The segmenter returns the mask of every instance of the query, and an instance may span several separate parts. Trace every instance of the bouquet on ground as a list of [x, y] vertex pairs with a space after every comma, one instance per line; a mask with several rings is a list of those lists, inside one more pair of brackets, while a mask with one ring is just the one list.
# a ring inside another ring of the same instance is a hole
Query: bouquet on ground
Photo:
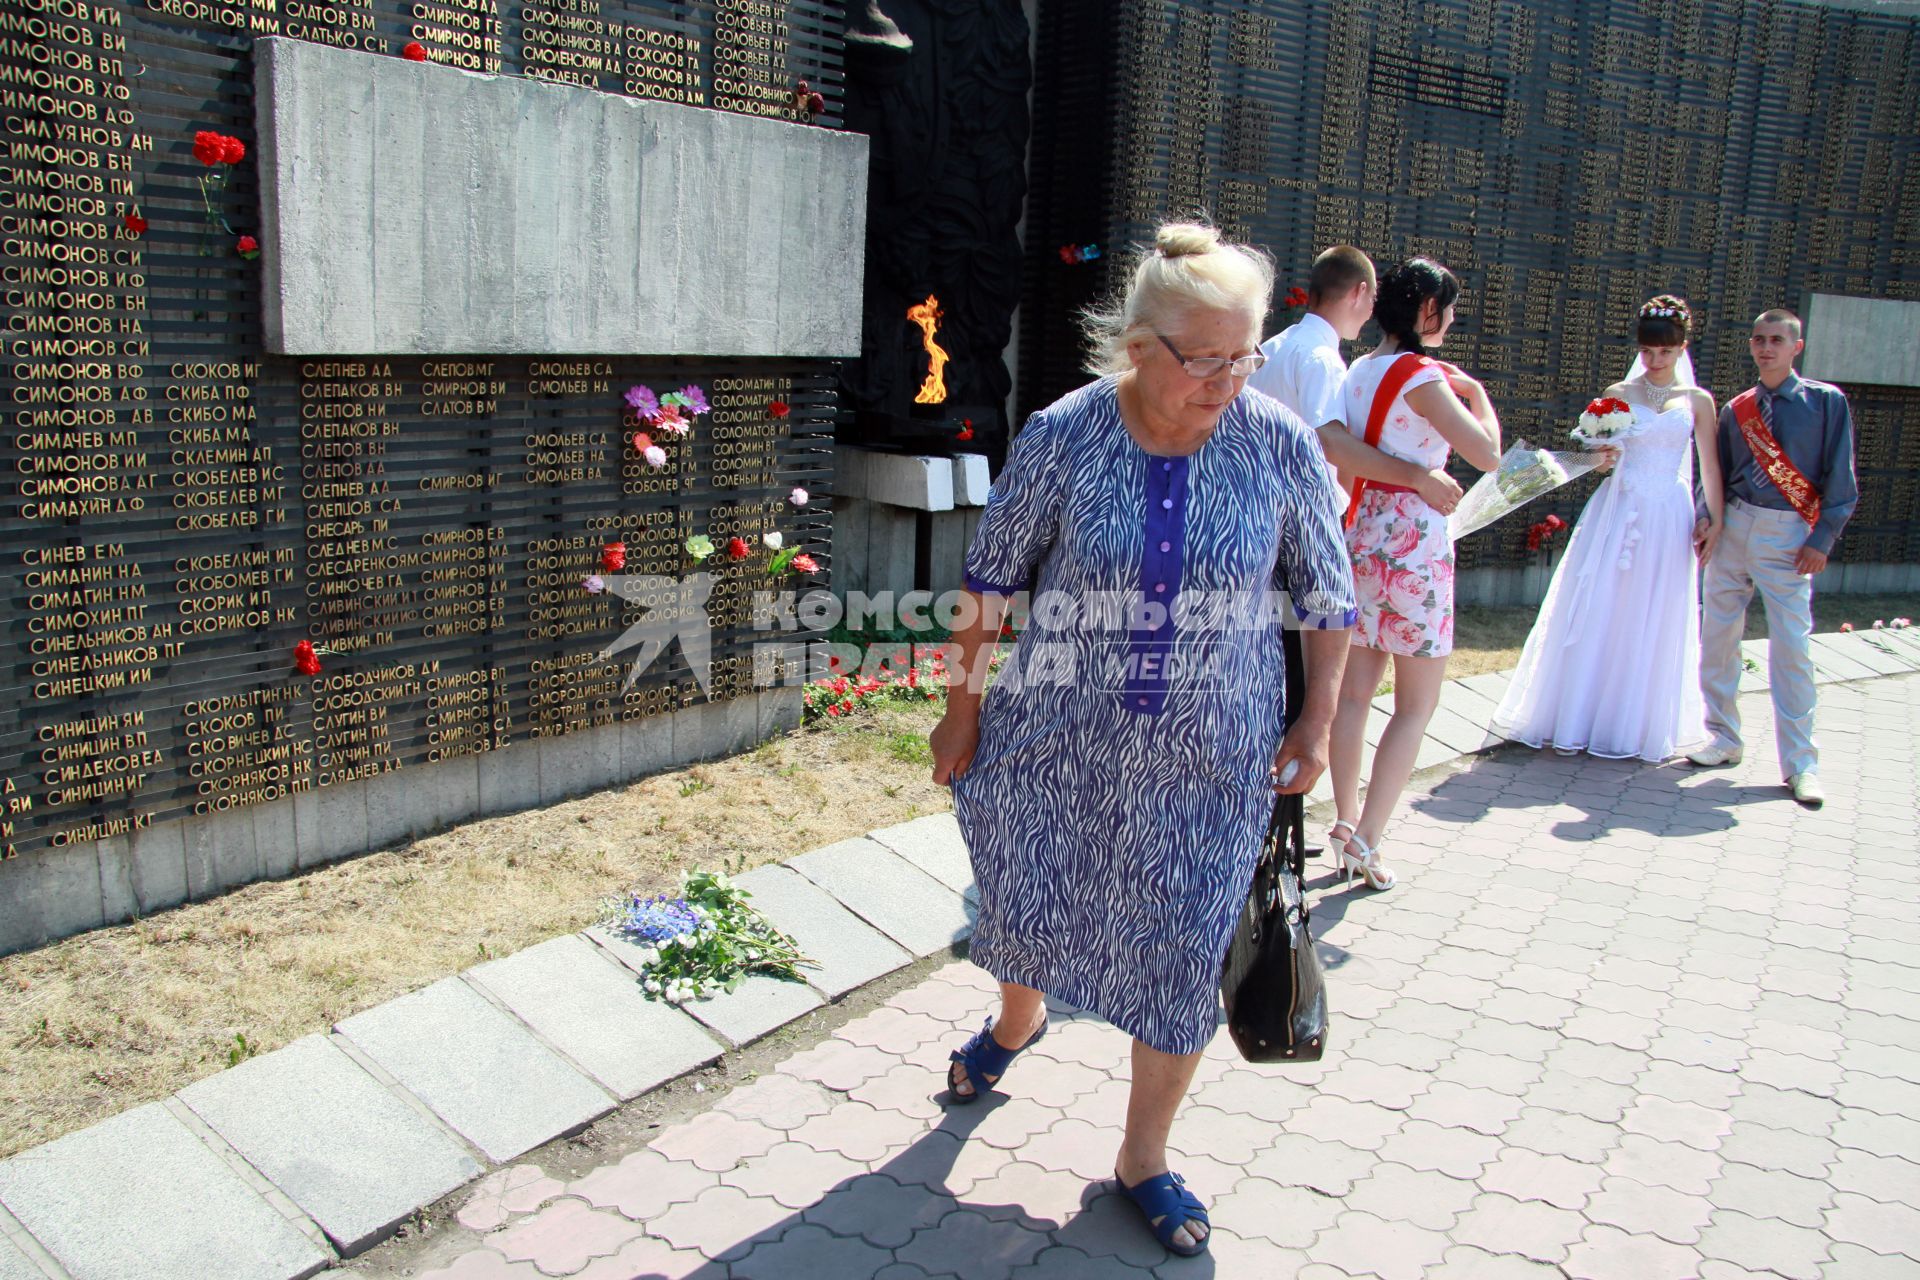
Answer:
[[1519, 440], [1506, 451], [1497, 470], [1482, 476], [1466, 494], [1448, 520], [1449, 534], [1456, 541], [1595, 468], [1603, 460], [1599, 454], [1559, 452], [1536, 448], [1524, 440]]
[[1625, 400], [1609, 397], [1600, 397], [1589, 402], [1571, 434], [1575, 442], [1591, 447], [1612, 445], [1630, 433], [1637, 423], [1630, 405]]
[[611, 931], [642, 947], [643, 987], [650, 996], [677, 1003], [735, 990], [749, 974], [758, 973], [799, 982], [798, 966], [814, 964], [800, 953], [794, 941], [772, 926], [748, 901], [751, 895], [721, 873], [702, 871], [684, 874], [677, 896], [632, 894], [607, 904], [605, 923]]

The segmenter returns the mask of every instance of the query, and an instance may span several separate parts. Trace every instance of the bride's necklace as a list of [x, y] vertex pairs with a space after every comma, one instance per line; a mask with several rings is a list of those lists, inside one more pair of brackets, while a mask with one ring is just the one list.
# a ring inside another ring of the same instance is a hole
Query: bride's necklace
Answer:
[[1657, 383], [1642, 375], [1642, 385], [1648, 394], [1650, 407], [1657, 412], [1663, 411], [1670, 399], [1681, 389], [1676, 381], [1663, 384]]

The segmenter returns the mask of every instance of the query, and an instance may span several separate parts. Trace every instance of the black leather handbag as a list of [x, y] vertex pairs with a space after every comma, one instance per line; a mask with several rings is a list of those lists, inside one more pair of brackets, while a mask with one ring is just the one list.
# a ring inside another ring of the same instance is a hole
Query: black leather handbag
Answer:
[[1303, 890], [1305, 864], [1304, 795], [1278, 795], [1250, 891], [1227, 952], [1223, 968], [1222, 991], [1230, 1034], [1245, 1060], [1262, 1063], [1318, 1061], [1323, 1055], [1328, 1031], [1328, 1013], [1323, 975], [1310, 932], [1310, 917]]

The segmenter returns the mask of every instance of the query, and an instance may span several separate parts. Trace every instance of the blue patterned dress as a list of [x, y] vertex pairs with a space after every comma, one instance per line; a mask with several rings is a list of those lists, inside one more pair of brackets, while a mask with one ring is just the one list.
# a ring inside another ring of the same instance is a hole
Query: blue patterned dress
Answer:
[[1304, 626], [1345, 628], [1354, 622], [1353, 584], [1331, 483], [1315, 436], [1292, 413], [1264, 395], [1245, 391], [1230, 404], [1204, 446], [1186, 458], [1148, 456], [1122, 425], [1113, 377], [1075, 391], [1029, 419], [992, 491], [966, 561], [970, 589], [1010, 595], [1033, 585], [1029, 623], [984, 702], [977, 755], [952, 792], [981, 895], [971, 958], [994, 975], [1099, 1014], [1126, 1032], [1168, 1054], [1199, 1051], [1214, 1034], [1220, 965], [1272, 810], [1270, 769], [1285, 724], [1282, 643], [1271, 583], [1283, 576]]

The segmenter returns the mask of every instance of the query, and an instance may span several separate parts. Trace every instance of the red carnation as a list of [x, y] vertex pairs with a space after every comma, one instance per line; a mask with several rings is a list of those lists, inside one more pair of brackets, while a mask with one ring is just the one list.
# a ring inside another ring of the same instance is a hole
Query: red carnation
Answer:
[[238, 137], [221, 136], [221, 145], [220, 164], [235, 165], [241, 162], [246, 154], [245, 144]]
[[199, 131], [194, 134], [193, 152], [195, 159], [204, 165], [214, 166], [223, 162], [225, 152], [223, 136], [217, 132], [207, 131]]
[[823, 95], [818, 92], [813, 92], [807, 96], [806, 107], [807, 111], [811, 114], [817, 115], [825, 111], [826, 103]]
[[786, 418], [790, 412], [790, 405], [783, 401], [775, 400], [768, 403], [767, 411], [770, 416], [776, 419]]
[[236, 241], [235, 250], [238, 255], [249, 260], [257, 257], [259, 253], [259, 245], [255, 237], [248, 235], [240, 235]]
[[606, 543], [602, 550], [601, 563], [603, 571], [610, 573], [619, 573], [625, 568], [627, 549], [623, 540]]
[[428, 54], [423, 45], [416, 41], [407, 43], [403, 48], [402, 55], [407, 61], [423, 62], [428, 59]]
[[956, 438], [960, 441], [969, 441], [974, 438], [974, 428], [971, 419], [964, 419], [962, 427], [958, 433]]
[[1546, 517], [1545, 522], [1550, 529], [1556, 532], [1566, 527], [1566, 522], [1561, 518], [1556, 515], [1551, 514]]
[[727, 545], [727, 553], [730, 559], [738, 560], [745, 559], [750, 553], [750, 548], [744, 538], [736, 536], [730, 539]]
[[137, 214], [126, 214], [123, 219], [123, 223], [127, 231], [134, 237], [141, 236], [148, 228], [148, 221], [143, 217]]
[[1308, 293], [1302, 288], [1296, 286], [1290, 288], [1285, 299], [1285, 306], [1291, 308], [1305, 305], [1308, 301]]
[[310, 641], [302, 640], [295, 645], [294, 658], [296, 670], [302, 675], [311, 677], [319, 674], [322, 669], [316, 650]]
[[809, 574], [817, 573], [819, 569], [818, 563], [811, 555], [803, 553], [793, 558], [789, 565], [796, 573]]

